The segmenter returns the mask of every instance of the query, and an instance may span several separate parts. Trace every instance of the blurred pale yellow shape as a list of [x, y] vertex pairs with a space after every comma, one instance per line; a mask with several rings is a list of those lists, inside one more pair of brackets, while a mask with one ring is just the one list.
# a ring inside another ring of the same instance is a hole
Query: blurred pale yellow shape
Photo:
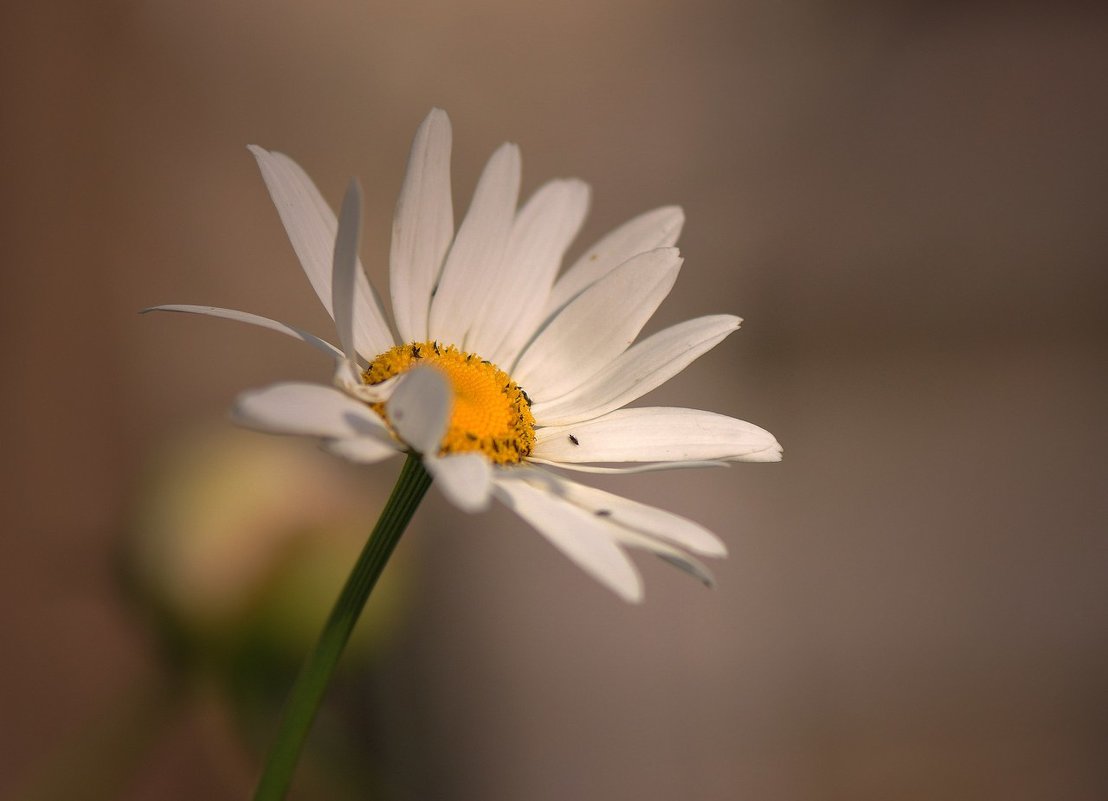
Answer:
[[[139, 596], [202, 647], [249, 635], [291, 654], [301, 654], [312, 644], [386, 498], [388, 489], [360, 479], [357, 471], [301, 443], [222, 427], [206, 432], [195, 432], [163, 450], [142, 484], [126, 560]], [[394, 618], [402, 593], [404, 562], [402, 558], [387, 570], [354, 638], [354, 648], [363, 647]]]

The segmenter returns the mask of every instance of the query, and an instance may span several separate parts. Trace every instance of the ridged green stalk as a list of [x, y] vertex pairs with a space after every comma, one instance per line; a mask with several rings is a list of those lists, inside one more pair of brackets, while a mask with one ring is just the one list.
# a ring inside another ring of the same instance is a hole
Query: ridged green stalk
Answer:
[[315, 646], [302, 668], [291, 690], [277, 735], [270, 750], [253, 801], [278, 801], [284, 798], [291, 781], [301, 750], [339, 659], [362, 610], [382, 571], [431, 483], [431, 479], [417, 455], [409, 454], [391, 494], [371, 535], [346, 582]]

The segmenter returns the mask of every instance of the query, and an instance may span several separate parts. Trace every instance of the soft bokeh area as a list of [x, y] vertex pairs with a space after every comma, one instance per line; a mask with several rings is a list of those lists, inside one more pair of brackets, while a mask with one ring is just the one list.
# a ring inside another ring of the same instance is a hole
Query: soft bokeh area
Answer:
[[728, 412], [773, 430], [785, 447], [784, 463], [610, 478], [594, 483], [703, 521], [730, 544], [712, 592], [657, 560], [639, 559], [648, 587], [644, 606], [624, 605], [503, 508], [469, 518], [429, 493], [323, 714], [294, 795], [302, 799], [826, 801], [1100, 801], [1108, 796], [1108, 403], [1108, 16], [1093, 4], [667, 0], [605, 2], [94, 2], [5, 3], [0, 16], [3, 392], [0, 396], [4, 515], [0, 554], [0, 798], [236, 800], [247, 796], [288, 680], [399, 469], [399, 461], [364, 470], [326, 459], [310, 445], [236, 431], [224, 416], [236, 392], [280, 379], [328, 380], [331, 366], [290, 339], [221, 320], [136, 314], [153, 303], [202, 303], [245, 309], [331, 335], [245, 146], [252, 142], [293, 155], [337, 207], [346, 180], [359, 175], [367, 196], [363, 259], [377, 288], [387, 290], [388, 233], [412, 133], [432, 105], [453, 118], [455, 208], [464, 209], [484, 159], [505, 139], [523, 147], [525, 195], [552, 176], [580, 176], [593, 186], [593, 209], [574, 253], [634, 214], [672, 202], [686, 208], [683, 275], [647, 331], [699, 314], [735, 312], [744, 328], [646, 400]]

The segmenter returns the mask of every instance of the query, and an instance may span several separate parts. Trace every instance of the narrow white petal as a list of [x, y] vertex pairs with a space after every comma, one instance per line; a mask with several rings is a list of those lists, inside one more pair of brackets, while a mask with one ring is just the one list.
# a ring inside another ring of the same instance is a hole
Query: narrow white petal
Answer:
[[590, 191], [586, 183], [578, 180], [553, 180], [540, 188], [516, 215], [499, 275], [490, 287], [482, 308], [466, 338], [466, 347], [498, 364], [511, 364], [541, 322], [546, 300], [565, 252], [580, 229], [588, 209]]
[[583, 290], [633, 256], [661, 247], [671, 247], [677, 242], [684, 222], [684, 212], [677, 206], [660, 208], [643, 214], [631, 220], [608, 234], [588, 249], [556, 282], [546, 304], [546, 317], [554, 313]]
[[511, 373], [518, 384], [525, 387], [535, 403], [554, 399], [579, 386], [597, 373], [628, 348], [673, 286], [682, 262], [677, 249], [663, 248], [633, 257], [580, 294], [555, 316], [524, 352]]
[[501, 477], [496, 480], [494, 493], [509, 507], [535, 528], [552, 543], [587, 572], [629, 602], [640, 602], [643, 594], [642, 582], [637, 570], [616, 542], [617, 537], [611, 524], [544, 489], [511, 477]]
[[359, 310], [355, 306], [354, 300], [355, 282], [359, 269], [357, 262], [361, 236], [361, 221], [362, 193], [357, 179], [351, 179], [341, 209], [333, 256], [332, 304], [337, 332], [348, 362], [357, 363], [357, 357], [354, 339], [356, 319]]
[[722, 542], [703, 527], [667, 512], [581, 485], [548, 472], [526, 468], [514, 471], [512, 477], [586, 512], [618, 544], [648, 551], [692, 576], [707, 586], [714, 586], [714, 580], [708, 568], [682, 549], [686, 548], [713, 556], [726, 556], [726, 549]]
[[605, 518], [610, 522], [706, 556], [721, 557], [728, 555], [726, 545], [714, 534], [703, 526], [673, 513], [635, 501], [549, 473], [544, 471], [543, 477], [557, 487], [562, 496], [592, 513]]
[[535, 403], [532, 411], [538, 426], [563, 425], [594, 418], [626, 405], [667, 381], [738, 328], [741, 320], [733, 315], [712, 315], [681, 323], [657, 333], [633, 346], [577, 388], [554, 400]]
[[398, 383], [386, 406], [389, 419], [398, 435], [417, 452], [432, 455], [437, 454], [448, 425], [453, 404], [452, 389], [444, 374], [433, 367], [417, 367], [406, 372]]
[[400, 452], [397, 443], [376, 437], [356, 437], [358, 438], [324, 440], [323, 445], [324, 449], [335, 455], [356, 463], [370, 464], [382, 461]]
[[[333, 212], [307, 174], [287, 156], [252, 145], [248, 148], [256, 158], [263, 177], [294, 249], [313, 288], [328, 312], [334, 318], [332, 300], [332, 262], [337, 230], [337, 222]], [[359, 261], [355, 279], [356, 327], [354, 337], [358, 352], [369, 360], [390, 348], [394, 343], [379, 302], [370, 287]]]
[[504, 144], [492, 155], [480, 178], [469, 209], [460, 227], [448, 254], [431, 305], [428, 332], [430, 338], [461, 347], [484, 299], [495, 282], [509, 237], [518, 199], [521, 166], [518, 147], [512, 144]]
[[603, 466], [571, 463], [541, 458], [532, 455], [526, 458], [528, 463], [549, 466], [568, 471], [597, 475], [626, 475], [686, 469], [729, 467], [730, 463], [726, 461], [712, 460], [700, 460], [673, 462], [644, 463], [627, 466]]
[[645, 407], [618, 410], [596, 419], [571, 425], [544, 428], [537, 431], [533, 456], [555, 462], [619, 462], [709, 460], [747, 461], [780, 461], [781, 448], [771, 433], [750, 423], [716, 413], [683, 408]]
[[435, 480], [438, 487], [454, 505], [467, 512], [475, 512], [487, 508], [492, 488], [492, 468], [489, 462], [484, 456], [476, 454], [460, 454], [441, 457], [424, 456], [424, 464]]
[[642, 549], [654, 554], [670, 565], [679, 569], [691, 576], [709, 588], [715, 587], [715, 579], [709, 568], [697, 559], [678, 548], [652, 537], [630, 530], [624, 529], [619, 536], [619, 540], [623, 545]]
[[452, 133], [449, 119], [445, 112], [436, 108], [431, 111], [416, 133], [394, 218], [390, 259], [390, 284], [395, 320], [402, 342], [416, 342], [428, 340], [428, 319], [432, 292], [454, 233], [450, 175]]
[[286, 382], [240, 394], [232, 409], [232, 418], [239, 424], [267, 432], [307, 435], [331, 438], [367, 437], [388, 439], [388, 433], [379, 416], [366, 406], [331, 387], [315, 384], [296, 382]]
[[326, 354], [339, 359], [343, 359], [343, 353], [331, 344], [299, 328], [251, 313], [209, 306], [173, 304], [157, 306], [143, 309], [141, 313], [158, 311], [197, 314], [242, 322], [275, 331], [300, 340]]

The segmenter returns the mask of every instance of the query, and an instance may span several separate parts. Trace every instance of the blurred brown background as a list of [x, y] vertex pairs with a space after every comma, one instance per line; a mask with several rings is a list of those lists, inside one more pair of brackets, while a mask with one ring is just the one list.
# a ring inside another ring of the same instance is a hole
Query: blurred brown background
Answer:
[[[708, 408], [753, 420], [776, 433], [787, 450], [784, 463], [596, 482], [702, 520], [730, 543], [714, 592], [645, 559], [646, 605], [624, 606], [503, 509], [462, 521], [433, 492], [405, 545], [413, 588], [363, 681], [351, 678], [340, 710], [358, 730], [347, 756], [382, 773], [373, 797], [495, 801], [513, 799], [856, 801], [860, 799], [1102, 799], [1108, 796], [1108, 556], [1105, 540], [1105, 300], [1108, 281], [1108, 17], [1092, 5], [893, 2], [290, 2], [50, 2], [2, 6], [2, 266], [4, 534], [0, 539], [0, 797], [34, 797], [44, 778], [70, 777], [92, 797], [232, 800], [246, 797], [257, 763], [218, 701], [194, 699], [134, 743], [134, 763], [110, 791], [79, 775], [119, 706], [140, 707], [159, 670], [150, 626], [120, 590], [118, 564], [152, 460], [197, 425], [229, 429], [221, 416], [238, 390], [285, 378], [327, 380], [329, 367], [293, 341], [221, 321], [136, 315], [151, 303], [207, 303], [249, 310], [330, 334], [244, 145], [254, 142], [294, 155], [336, 205], [349, 175], [359, 175], [368, 195], [363, 260], [384, 291], [391, 215], [412, 133], [431, 105], [446, 107], [454, 122], [455, 207], [463, 210], [484, 158], [506, 138], [523, 147], [526, 193], [551, 176], [579, 175], [594, 186], [594, 207], [579, 247], [638, 212], [670, 202], [686, 207], [685, 271], [652, 328], [705, 312], [741, 313], [744, 329], [649, 400]], [[396, 464], [335, 473], [370, 494], [390, 486]]]

